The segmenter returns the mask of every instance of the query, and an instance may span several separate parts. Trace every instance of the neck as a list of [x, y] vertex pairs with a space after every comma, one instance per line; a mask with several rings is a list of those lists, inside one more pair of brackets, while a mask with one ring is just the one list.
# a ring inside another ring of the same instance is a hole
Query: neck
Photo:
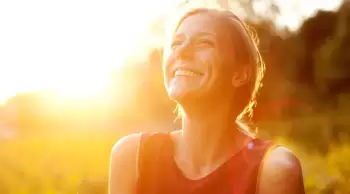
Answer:
[[204, 106], [197, 105], [191, 107], [198, 107], [192, 109], [188, 108], [184, 109], [184, 114], [182, 118], [182, 135], [178, 145], [182, 156], [181, 158], [185, 158], [190, 165], [194, 168], [198, 168], [215, 165], [215, 163], [233, 152], [236, 138], [237, 138], [237, 131], [233, 116], [230, 111], [230, 107], [225, 104], [215, 104], [215, 106], [206, 106], [205, 108], [197, 109]]

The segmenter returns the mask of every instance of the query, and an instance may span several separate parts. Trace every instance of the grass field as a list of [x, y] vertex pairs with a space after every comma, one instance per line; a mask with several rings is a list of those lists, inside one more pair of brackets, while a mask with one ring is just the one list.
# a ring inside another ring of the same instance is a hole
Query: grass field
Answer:
[[[82, 135], [70, 135], [57, 133], [53, 135], [34, 135], [31, 137], [24, 137], [0, 142], [0, 194], [70, 194], [74, 193], [85, 194], [107, 194], [107, 183], [110, 151], [113, 145], [120, 136], [108, 134]], [[304, 172], [304, 180], [307, 193], [313, 194], [320, 193], [336, 193], [343, 194], [350, 192], [347, 185], [350, 183], [350, 168], [348, 164], [350, 160], [350, 146], [346, 144], [332, 147], [329, 153], [325, 155], [315, 153], [311, 154], [307, 152], [302, 148], [292, 144], [284, 139], [278, 139], [279, 143], [287, 146], [295, 152], [300, 159]]]

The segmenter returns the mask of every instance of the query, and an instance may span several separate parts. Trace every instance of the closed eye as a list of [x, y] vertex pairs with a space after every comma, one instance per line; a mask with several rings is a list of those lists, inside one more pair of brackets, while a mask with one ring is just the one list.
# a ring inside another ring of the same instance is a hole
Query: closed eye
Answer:
[[202, 47], [214, 47], [215, 45], [215, 43], [213, 41], [205, 39], [203, 39], [198, 41], [197, 42], [197, 46]]
[[171, 48], [177, 47], [177, 46], [181, 45], [182, 42], [178, 40], [177, 41], [173, 41], [171, 44]]

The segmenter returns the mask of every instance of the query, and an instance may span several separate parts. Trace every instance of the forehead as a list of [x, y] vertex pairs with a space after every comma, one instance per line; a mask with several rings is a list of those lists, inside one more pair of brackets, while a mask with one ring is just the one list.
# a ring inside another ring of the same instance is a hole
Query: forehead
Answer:
[[181, 22], [181, 23], [175, 33], [175, 36], [182, 35], [191, 35], [204, 34], [208, 34], [218, 36], [223, 35], [224, 30], [220, 27], [220, 22], [218, 17], [208, 13], [197, 13], [197, 14], [189, 16]]

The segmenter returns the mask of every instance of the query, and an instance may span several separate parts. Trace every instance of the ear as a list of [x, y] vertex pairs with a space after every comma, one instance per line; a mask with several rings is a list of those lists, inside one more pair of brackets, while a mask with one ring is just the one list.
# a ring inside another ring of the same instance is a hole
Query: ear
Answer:
[[250, 68], [246, 66], [244, 67], [238, 71], [234, 72], [232, 78], [232, 85], [237, 88], [242, 86], [243, 85], [247, 84], [251, 78], [252, 73]]

